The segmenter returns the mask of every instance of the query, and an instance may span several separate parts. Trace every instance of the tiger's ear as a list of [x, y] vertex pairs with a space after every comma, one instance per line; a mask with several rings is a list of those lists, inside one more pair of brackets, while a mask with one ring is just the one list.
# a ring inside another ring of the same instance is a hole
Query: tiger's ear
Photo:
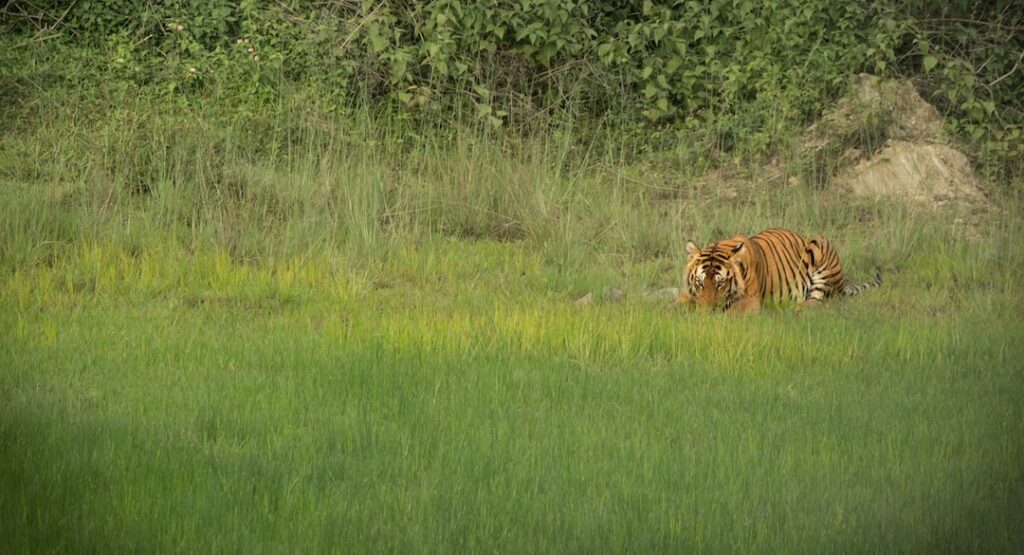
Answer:
[[745, 245], [743, 242], [739, 242], [736, 246], [732, 247], [731, 252], [732, 255], [736, 255], [739, 254], [745, 250]]
[[696, 244], [692, 241], [688, 241], [686, 244], [686, 249], [689, 256], [692, 257], [696, 256], [700, 251]]

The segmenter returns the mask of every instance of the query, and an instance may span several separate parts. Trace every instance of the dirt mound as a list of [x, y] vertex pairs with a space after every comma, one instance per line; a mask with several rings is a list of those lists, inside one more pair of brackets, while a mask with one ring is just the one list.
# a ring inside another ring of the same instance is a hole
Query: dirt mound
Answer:
[[887, 80], [862, 73], [854, 79], [849, 92], [837, 102], [834, 108], [806, 130], [801, 150], [805, 161], [805, 178], [814, 183], [841, 187], [856, 196], [876, 198], [900, 198], [932, 207], [953, 204], [980, 207], [986, 204], [981, 179], [975, 175], [967, 157], [941, 135], [942, 118], [934, 107], [921, 98], [910, 82]]
[[806, 130], [803, 145], [805, 150], [818, 149], [839, 140], [850, 139], [852, 135], [860, 135], [873, 132], [884, 134], [887, 139], [935, 141], [940, 135], [942, 124], [942, 118], [934, 107], [922, 99], [912, 84], [906, 81], [884, 80], [874, 75], [860, 74], [853, 79], [848, 93], [838, 100], [833, 108], [824, 114], [821, 119]]
[[951, 202], [978, 205], [986, 202], [967, 157], [949, 145], [897, 140], [889, 140], [883, 149], [870, 158], [861, 161], [838, 176], [838, 182], [856, 196], [879, 198], [893, 196], [932, 206], [941, 206]]

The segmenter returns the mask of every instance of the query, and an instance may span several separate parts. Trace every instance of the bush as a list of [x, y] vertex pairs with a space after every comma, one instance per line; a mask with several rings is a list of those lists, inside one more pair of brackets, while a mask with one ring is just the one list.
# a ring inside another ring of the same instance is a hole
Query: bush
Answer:
[[[21, 51], [69, 46], [89, 60], [73, 78], [93, 83], [111, 78], [172, 103], [213, 103], [241, 113], [275, 109], [282, 95], [302, 95], [311, 106], [331, 113], [360, 102], [438, 127], [469, 117], [488, 127], [527, 129], [538, 117], [561, 111], [580, 121], [607, 120], [655, 136], [668, 126], [686, 134], [698, 128], [719, 148], [766, 153], [777, 147], [775, 138], [788, 127], [808, 122], [840, 90], [849, 75], [863, 71], [914, 78], [929, 100], [936, 102], [950, 119], [950, 128], [976, 146], [976, 154], [1002, 172], [1019, 174], [1022, 149], [1022, 16], [1007, 1], [990, 3], [895, 0], [873, 3], [814, 0], [695, 0], [671, 3], [564, 0], [473, 1], [257, 1], [81, 0], [76, 3], [14, 0], [5, 4], [0, 25], [20, 38]], [[20, 94], [11, 76], [5, 76], [0, 92]]]

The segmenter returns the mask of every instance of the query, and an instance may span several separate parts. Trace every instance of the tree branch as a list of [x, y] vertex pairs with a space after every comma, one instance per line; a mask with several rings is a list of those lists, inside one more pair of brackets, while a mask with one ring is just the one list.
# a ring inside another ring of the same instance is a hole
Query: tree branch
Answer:
[[1017, 70], [1020, 65], [1022, 58], [1024, 58], [1024, 50], [1022, 50], [1015, 63], [1013, 67], [1007, 73], [996, 79], [988, 84], [989, 88], [993, 86], [1000, 82], [1012, 74]]

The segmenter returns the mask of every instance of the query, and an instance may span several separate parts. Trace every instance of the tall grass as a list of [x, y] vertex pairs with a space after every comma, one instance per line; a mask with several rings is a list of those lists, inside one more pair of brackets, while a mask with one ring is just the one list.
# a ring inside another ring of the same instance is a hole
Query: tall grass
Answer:
[[555, 122], [535, 136], [492, 135], [473, 128], [434, 130], [357, 110], [343, 117], [329, 117], [296, 104], [270, 115], [227, 115], [166, 106], [145, 98], [127, 100], [106, 117], [82, 116], [76, 103], [58, 104], [30, 127], [3, 137], [0, 176], [4, 181], [0, 258], [6, 270], [46, 263], [78, 241], [110, 243], [134, 252], [170, 244], [193, 250], [227, 251], [236, 260], [256, 261], [326, 252], [361, 252], [371, 256], [431, 236], [528, 242], [567, 272], [580, 271], [594, 258], [612, 267], [644, 260], [666, 272], [656, 261], [678, 258], [687, 239], [701, 241], [775, 225], [829, 235], [890, 233], [874, 223], [903, 209], [859, 202], [792, 184], [803, 170], [799, 166], [741, 167], [716, 174], [727, 182], [703, 176], [712, 166], [700, 162], [686, 144], [648, 156], [616, 143], [612, 133], [585, 134], [571, 121]]

